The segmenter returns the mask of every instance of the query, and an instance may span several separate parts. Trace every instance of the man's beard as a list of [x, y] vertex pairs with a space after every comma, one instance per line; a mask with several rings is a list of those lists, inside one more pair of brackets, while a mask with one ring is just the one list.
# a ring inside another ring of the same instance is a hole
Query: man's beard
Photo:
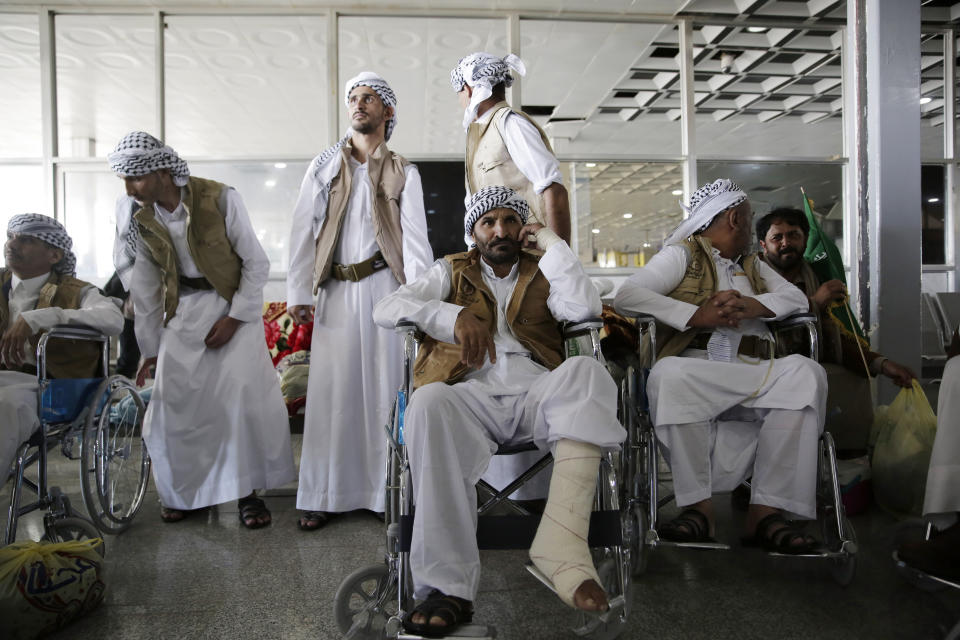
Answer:
[[[477, 243], [478, 249], [481, 255], [487, 263], [492, 265], [507, 264], [511, 264], [517, 261], [520, 249], [520, 242], [508, 238], [498, 240], [488, 244]], [[504, 245], [508, 246], [510, 251], [504, 251], [500, 248]]]
[[792, 250], [787, 252], [786, 251], [786, 256], [782, 250], [779, 255], [775, 257], [771, 254], [768, 254], [767, 259], [772, 265], [782, 270], [789, 270], [795, 268], [799, 263], [802, 258], [802, 256], [799, 251]]
[[355, 123], [351, 126], [355, 132], [362, 134], [369, 134], [378, 130], [383, 124], [383, 120], [374, 120], [368, 117], [366, 120], [360, 123]]

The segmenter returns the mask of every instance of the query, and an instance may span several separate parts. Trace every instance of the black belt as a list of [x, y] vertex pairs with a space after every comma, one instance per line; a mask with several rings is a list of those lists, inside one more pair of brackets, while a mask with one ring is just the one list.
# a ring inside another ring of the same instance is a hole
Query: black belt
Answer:
[[185, 287], [197, 290], [213, 290], [214, 286], [204, 277], [191, 278], [183, 276], [179, 276], [179, 283], [181, 287]]
[[362, 262], [346, 265], [334, 263], [332, 266], [330, 275], [335, 279], [343, 281], [347, 280], [357, 282], [388, 266], [380, 251], [378, 251], [374, 256]]

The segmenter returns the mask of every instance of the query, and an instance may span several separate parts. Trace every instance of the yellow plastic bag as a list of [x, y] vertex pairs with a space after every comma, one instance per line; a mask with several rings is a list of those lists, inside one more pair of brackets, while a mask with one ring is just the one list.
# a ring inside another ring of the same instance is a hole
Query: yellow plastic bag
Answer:
[[911, 388], [903, 388], [888, 407], [880, 406], [875, 414], [871, 440], [874, 444], [872, 459], [873, 482], [875, 499], [880, 506], [899, 516], [921, 516], [930, 457], [936, 432], [936, 417], [919, 382], [914, 380]]
[[15, 543], [0, 549], [0, 638], [16, 640], [40, 637], [91, 611], [99, 605], [103, 598], [104, 590], [102, 559], [96, 549], [103, 539], [97, 539], [56, 543], [30, 542]]

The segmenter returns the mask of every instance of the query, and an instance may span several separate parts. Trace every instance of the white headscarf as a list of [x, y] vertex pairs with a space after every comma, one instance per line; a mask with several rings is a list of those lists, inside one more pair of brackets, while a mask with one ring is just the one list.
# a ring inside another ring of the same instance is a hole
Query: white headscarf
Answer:
[[190, 173], [187, 163], [181, 159], [173, 148], [163, 144], [160, 140], [149, 134], [141, 131], [134, 131], [123, 137], [114, 150], [107, 157], [110, 168], [120, 176], [141, 176], [162, 169], [169, 170], [175, 186], [186, 186]]
[[521, 219], [522, 224], [526, 224], [529, 216], [529, 207], [527, 202], [513, 190], [504, 186], [495, 185], [481, 188], [471, 198], [466, 210], [464, 220], [464, 238], [468, 247], [472, 248], [476, 244], [472, 238], [474, 225], [486, 212], [499, 208], [508, 208], [517, 212]]
[[451, 84], [456, 92], [460, 92], [466, 84], [473, 90], [470, 102], [464, 113], [463, 124], [465, 130], [476, 117], [479, 104], [491, 96], [493, 87], [503, 82], [509, 88], [515, 80], [509, 71], [514, 70], [521, 76], [526, 75], [526, 69], [521, 59], [512, 53], [501, 59], [486, 52], [476, 52], [461, 59], [451, 73], [450, 78]]
[[49, 245], [62, 250], [64, 256], [51, 268], [62, 275], [75, 276], [76, 258], [72, 250], [72, 240], [63, 225], [51, 217], [34, 213], [25, 213], [12, 216], [8, 222], [8, 232], [37, 238]]
[[740, 186], [728, 179], [718, 179], [713, 182], [702, 186], [691, 195], [689, 207], [680, 201], [680, 206], [689, 215], [667, 237], [663, 244], [667, 245], [680, 243], [688, 237], [707, 228], [717, 215], [747, 200], [747, 196]]

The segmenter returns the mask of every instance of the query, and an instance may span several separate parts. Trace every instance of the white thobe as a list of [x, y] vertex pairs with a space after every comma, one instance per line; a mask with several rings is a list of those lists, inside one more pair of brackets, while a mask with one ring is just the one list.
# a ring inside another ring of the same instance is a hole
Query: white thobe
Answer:
[[[554, 183], [562, 184], [562, 177], [556, 157], [546, 146], [537, 128], [522, 116], [511, 112], [501, 120], [500, 133], [509, 154], [519, 170], [533, 186], [535, 192], [540, 194]], [[496, 110], [490, 109], [476, 120], [481, 124], [488, 121], [494, 114]], [[468, 185], [464, 202], [467, 206], [472, 196]]]
[[[434, 587], [446, 594], [473, 600], [479, 584], [480, 564], [476, 540], [476, 483], [483, 474], [499, 444], [533, 443], [543, 452], [561, 438], [594, 444], [606, 450], [615, 449], [626, 436], [616, 417], [617, 387], [603, 366], [593, 358], [572, 357], [552, 371], [535, 362], [508, 325], [505, 313], [517, 281], [517, 265], [505, 278], [498, 278], [485, 263], [481, 263], [484, 281], [494, 295], [497, 303], [496, 360], [468, 373], [461, 382], [451, 385], [441, 382], [425, 385], [413, 393], [404, 418], [404, 437], [409, 455], [416, 506], [410, 558], [416, 597], [422, 597]], [[418, 279], [378, 303], [373, 316], [380, 327], [392, 327], [400, 320], [411, 320], [436, 340], [455, 344], [454, 327], [462, 307], [444, 301], [452, 294], [449, 264], [441, 259]], [[580, 321], [600, 314], [601, 305], [598, 293], [567, 244], [558, 241], [543, 254], [538, 266], [551, 285], [547, 305], [557, 321]]]
[[[42, 332], [60, 324], [76, 324], [92, 327], [107, 335], [117, 335], [123, 328], [123, 316], [117, 303], [112, 299], [104, 296], [92, 285], [82, 292], [79, 309], [65, 309], [54, 307], [35, 309], [42, 288], [51, 274], [47, 273], [40, 276], [23, 280], [14, 274], [10, 282], [11, 286], [8, 298], [10, 326], [21, 316], [35, 333]], [[0, 484], [6, 481], [6, 473], [14, 461], [18, 447], [28, 439], [39, 426], [37, 390], [37, 376], [17, 371], [0, 371], [0, 453]], [[36, 353], [28, 342], [24, 344], [24, 363], [36, 365]]]
[[948, 359], [943, 372], [939, 394], [937, 416], [937, 430], [929, 463], [923, 511], [925, 516], [941, 529], [951, 525], [960, 509], [960, 356]]
[[[386, 443], [384, 428], [402, 379], [401, 343], [394, 331], [379, 328], [372, 322], [374, 304], [400, 285], [388, 267], [358, 282], [329, 279], [321, 285], [316, 303], [312, 341], [312, 364], [309, 374], [297, 503], [298, 509], [337, 512], [359, 509], [384, 511]], [[316, 238], [326, 216], [327, 200], [323, 193], [316, 197], [312, 165], [305, 175], [294, 214], [288, 282], [288, 305], [312, 304], [312, 279], [316, 255]], [[379, 250], [372, 221], [373, 197], [367, 166], [349, 157], [354, 175], [333, 262], [350, 265], [369, 259]], [[406, 166], [406, 179], [399, 203], [405, 279], [410, 282], [432, 262], [432, 251], [428, 240], [421, 182], [416, 166]]]
[[[739, 327], [714, 330], [712, 342], [719, 345], [717, 352], [727, 351], [727, 360], [708, 360], [708, 351], [689, 348], [678, 357], [663, 358], [652, 368], [647, 387], [651, 416], [665, 455], [671, 464], [677, 505], [684, 506], [709, 498], [714, 491], [730, 491], [752, 473], [752, 502], [779, 508], [802, 517], [814, 518], [818, 439], [823, 427], [827, 376], [820, 365], [799, 354], [773, 360], [750, 361], [736, 356], [741, 336], [751, 335], [772, 339], [762, 319], [743, 320]], [[697, 306], [668, 297], [685, 276], [689, 255], [684, 245], [668, 245], [622, 285], [615, 299], [616, 310], [627, 315], [647, 313], [675, 329], [684, 331]], [[762, 261], [755, 264], [768, 292], [756, 295], [740, 265], [712, 250], [718, 276], [717, 291], [733, 289], [755, 298], [774, 314], [773, 320], [809, 309], [806, 296]]]
[[[134, 302], [138, 343], [144, 358], [158, 357], [154, 387], [144, 420], [144, 438], [151, 456], [155, 483], [162, 505], [178, 509], [194, 509], [237, 499], [255, 490], [280, 487], [295, 478], [287, 414], [276, 374], [269, 359], [262, 322], [262, 290], [269, 274], [269, 261], [256, 237], [239, 193], [229, 188], [224, 215], [227, 239], [242, 262], [240, 286], [229, 303], [214, 290], [197, 290], [181, 287], [176, 312], [164, 328], [160, 270], [144, 245], [139, 248], [131, 276], [131, 292]], [[172, 213], [154, 204], [155, 217], [167, 229], [175, 250], [179, 275], [186, 277], [202, 277], [187, 247], [187, 211], [182, 201]], [[242, 322], [229, 342], [216, 349], [208, 349], [203, 342], [216, 321], [227, 315]]]

